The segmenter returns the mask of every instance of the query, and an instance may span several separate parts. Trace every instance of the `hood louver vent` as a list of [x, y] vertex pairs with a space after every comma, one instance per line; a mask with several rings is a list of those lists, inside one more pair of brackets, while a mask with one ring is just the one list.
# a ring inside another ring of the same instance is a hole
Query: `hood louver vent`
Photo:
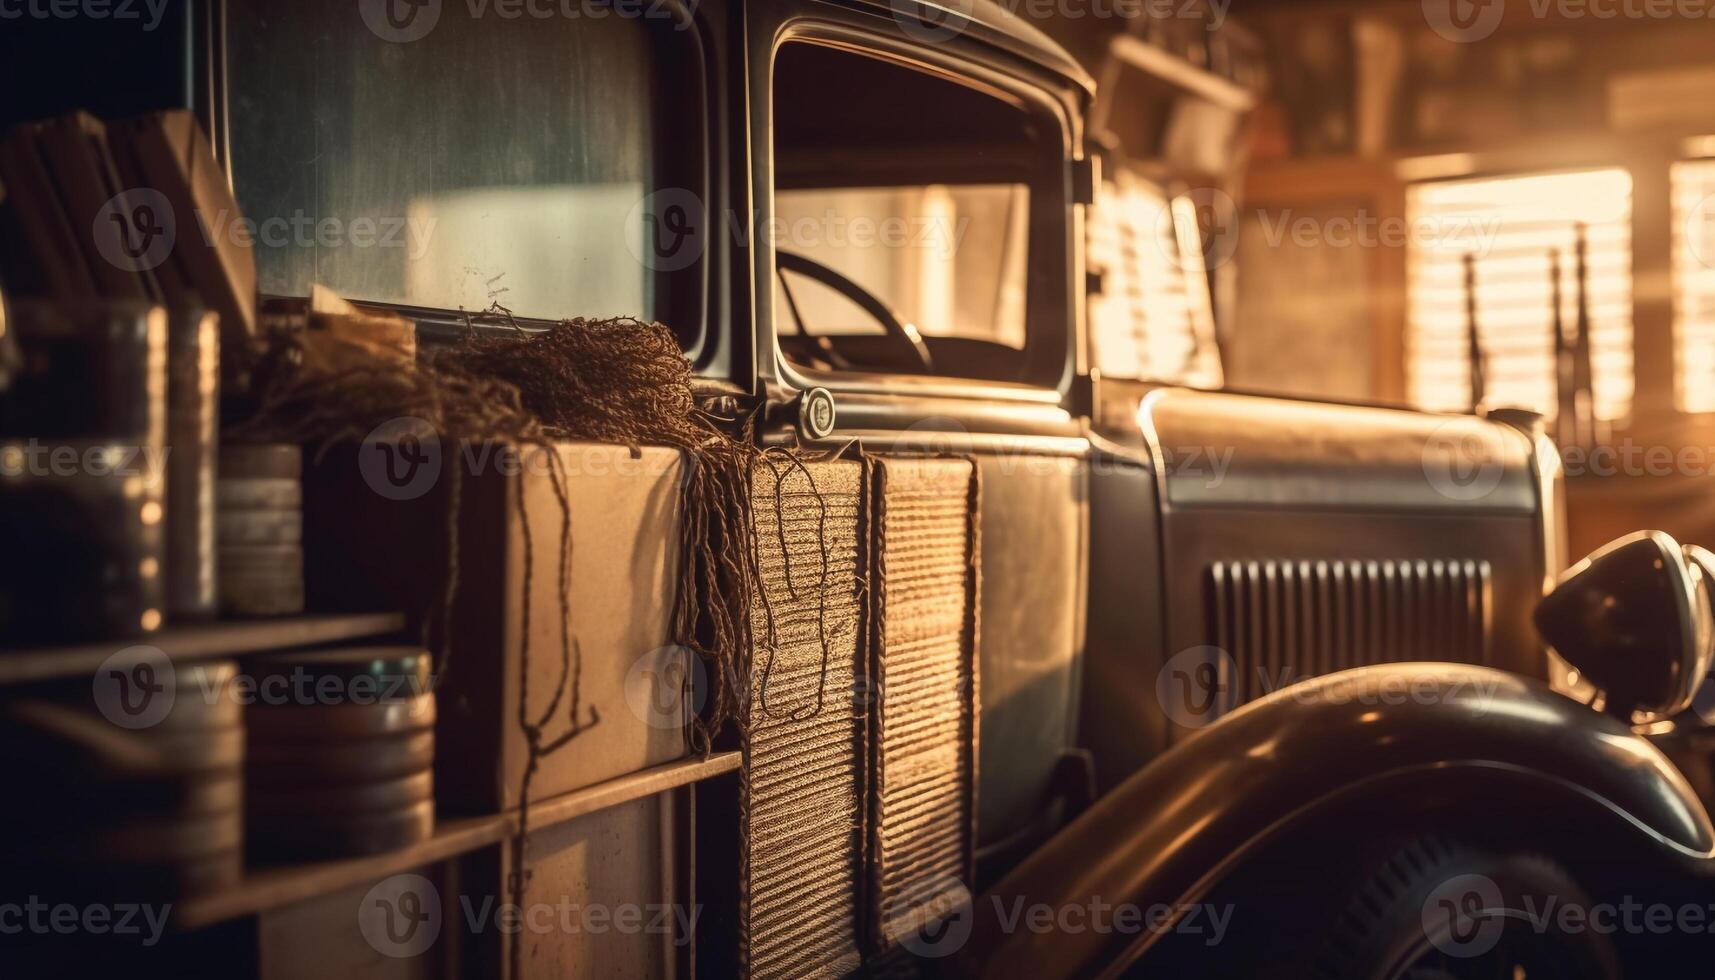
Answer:
[[1305, 679], [1355, 667], [1391, 662], [1442, 661], [1478, 664], [1489, 663], [1490, 609], [1490, 565], [1484, 561], [1455, 560], [1377, 561], [1267, 561], [1219, 561], [1210, 568], [1206, 605], [1209, 642], [1231, 656], [1238, 705]]

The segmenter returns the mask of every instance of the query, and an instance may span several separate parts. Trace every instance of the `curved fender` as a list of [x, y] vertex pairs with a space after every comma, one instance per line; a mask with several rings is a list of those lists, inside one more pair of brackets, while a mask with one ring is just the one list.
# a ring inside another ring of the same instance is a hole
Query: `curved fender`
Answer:
[[1166, 752], [1106, 796], [974, 903], [971, 935], [956, 960], [960, 973], [973, 977], [1094, 977], [1137, 956], [1154, 937], [1148, 934], [1006, 930], [994, 908], [1041, 904], [1056, 908], [1092, 902], [1176, 905], [1207, 884], [1222, 862], [1240, 854], [1288, 820], [1303, 815], [1376, 778], [1420, 772], [1456, 777], [1463, 766], [1491, 767], [1568, 784], [1625, 818], [1654, 843], [1687, 859], [1706, 858], [1715, 844], [1710, 818], [1683, 777], [1656, 748], [1618, 722], [1554, 692], [1540, 681], [1491, 669], [1451, 664], [1415, 663], [1358, 668], [1295, 684], [1240, 709]]

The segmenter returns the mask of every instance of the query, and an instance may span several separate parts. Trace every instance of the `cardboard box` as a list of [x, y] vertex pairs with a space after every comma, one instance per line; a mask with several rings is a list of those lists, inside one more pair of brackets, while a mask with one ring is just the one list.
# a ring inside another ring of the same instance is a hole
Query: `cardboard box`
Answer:
[[457, 595], [451, 608], [451, 658], [438, 666], [437, 797], [442, 812], [485, 813], [518, 806], [529, 753], [519, 702], [527, 693], [528, 719], [541, 724], [542, 742], [552, 742], [570, 730], [573, 679], [562, 670], [562, 623], [581, 657], [579, 723], [600, 720], [542, 760], [528, 787], [530, 800], [542, 800], [685, 756], [689, 699], [683, 696], [684, 654], [667, 644], [678, 584], [682, 461], [677, 450], [566, 443], [555, 448], [571, 520], [564, 605], [560, 587], [562, 518], [547, 449], [515, 453], [495, 444], [440, 444], [433, 434], [388, 422], [361, 446], [330, 450], [319, 463], [306, 452], [304, 535], [309, 606], [313, 611], [403, 610], [414, 639], [426, 619], [434, 626], [429, 645], [439, 651], [448, 563], [450, 494], [454, 466], [459, 472]]
[[[668, 980], [690, 976], [693, 941], [702, 913], [692, 896], [692, 786], [634, 799], [529, 833], [524, 849], [529, 875], [520, 899], [507, 887], [512, 869], [511, 842], [474, 856], [463, 865], [458, 927], [468, 975], [515, 980], [556, 980], [568, 977], [600, 977], [615, 980]], [[514, 932], [520, 945], [520, 975], [511, 974], [510, 948]]]

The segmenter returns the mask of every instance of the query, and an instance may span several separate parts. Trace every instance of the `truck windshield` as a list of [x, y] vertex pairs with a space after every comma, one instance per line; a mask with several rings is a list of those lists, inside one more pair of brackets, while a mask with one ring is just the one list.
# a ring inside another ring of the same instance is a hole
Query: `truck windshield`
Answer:
[[[767, 233], [777, 259], [773, 286], [776, 335], [785, 358], [808, 370], [923, 374], [1024, 383], [1053, 381], [1061, 366], [1048, 349], [1064, 340], [1056, 329], [1064, 318], [1063, 225], [1063, 158], [1048, 123], [1021, 99], [974, 80], [810, 40], [784, 43], [776, 56], [773, 90], [774, 195]], [[1056, 363], [1038, 373], [1037, 354]]]
[[[1025, 339], [1025, 282], [1029, 193], [1026, 184], [992, 184], [785, 190], [776, 195], [776, 246], [797, 252], [835, 270], [884, 300], [928, 337], [967, 337], [1022, 350]], [[776, 279], [783, 309], [795, 310], [805, 323], [784, 320], [781, 331], [829, 335], [880, 333], [883, 328], [847, 298], [809, 278], [789, 274]]]

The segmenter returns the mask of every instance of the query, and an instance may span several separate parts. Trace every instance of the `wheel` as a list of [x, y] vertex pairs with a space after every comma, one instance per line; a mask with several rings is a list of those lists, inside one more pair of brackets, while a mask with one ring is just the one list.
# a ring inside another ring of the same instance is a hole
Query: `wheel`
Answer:
[[934, 374], [934, 364], [930, 350], [916, 326], [906, 321], [885, 302], [839, 272], [805, 255], [781, 249], [776, 252], [777, 269], [790, 313], [797, 322], [799, 334], [814, 343], [820, 352], [828, 356], [836, 368], [847, 369], [853, 367], [839, 355], [829, 337], [811, 337], [810, 324], [804, 323], [785, 277], [787, 271], [805, 276], [839, 293], [862, 309], [879, 323], [896, 346], [924, 374]]
[[1351, 893], [1313, 960], [1311, 976], [1329, 980], [1614, 980], [1620, 976], [1615, 950], [1590, 897], [1564, 869], [1546, 857], [1522, 853], [1493, 854], [1435, 836], [1425, 836], [1400, 849]]

